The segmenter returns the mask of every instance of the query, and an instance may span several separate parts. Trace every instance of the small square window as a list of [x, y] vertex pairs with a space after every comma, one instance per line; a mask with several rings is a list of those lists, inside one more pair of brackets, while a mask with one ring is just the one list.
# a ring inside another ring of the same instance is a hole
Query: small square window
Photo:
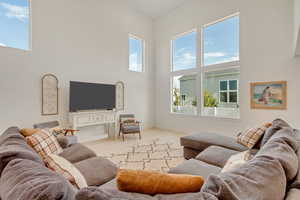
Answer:
[[133, 36], [130, 36], [129, 39], [129, 69], [130, 71], [139, 72], [143, 72], [144, 64], [144, 41]]

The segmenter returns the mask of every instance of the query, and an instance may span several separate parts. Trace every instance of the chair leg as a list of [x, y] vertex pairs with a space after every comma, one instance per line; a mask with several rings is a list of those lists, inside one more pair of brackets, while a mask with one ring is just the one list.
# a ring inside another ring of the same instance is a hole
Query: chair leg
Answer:
[[141, 141], [141, 132], [139, 132], [139, 138]]

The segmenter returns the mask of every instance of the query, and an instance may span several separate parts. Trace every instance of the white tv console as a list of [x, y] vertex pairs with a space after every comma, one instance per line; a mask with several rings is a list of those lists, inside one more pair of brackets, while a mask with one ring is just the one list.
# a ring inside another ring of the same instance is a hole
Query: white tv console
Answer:
[[[74, 112], [69, 114], [69, 121], [73, 129], [77, 129], [80, 127], [92, 126], [97, 125], [109, 125], [108, 128], [108, 137], [112, 138], [115, 137], [118, 123], [117, 120], [117, 115], [116, 111], [83, 111], [79, 112]], [[111, 125], [114, 125], [114, 130], [112, 134], [111, 131], [110, 132]]]

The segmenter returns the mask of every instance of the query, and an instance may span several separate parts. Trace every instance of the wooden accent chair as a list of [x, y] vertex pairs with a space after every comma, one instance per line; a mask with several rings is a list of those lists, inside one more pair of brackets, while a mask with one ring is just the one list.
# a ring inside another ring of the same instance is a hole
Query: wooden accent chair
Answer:
[[120, 137], [122, 132], [122, 137], [124, 142], [125, 138], [123, 137], [127, 134], [139, 134], [139, 139], [141, 139], [141, 122], [137, 121], [136, 122], [135, 115], [133, 114], [122, 114], [119, 116], [120, 128], [119, 135]]

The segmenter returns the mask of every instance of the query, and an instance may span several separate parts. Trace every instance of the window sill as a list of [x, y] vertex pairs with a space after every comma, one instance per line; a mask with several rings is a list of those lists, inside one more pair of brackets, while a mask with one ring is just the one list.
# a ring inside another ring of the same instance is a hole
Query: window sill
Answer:
[[241, 119], [241, 117], [233, 117], [217, 116], [202, 115], [196, 114], [198, 115], [191, 114], [179, 113], [171, 112], [168, 114], [176, 116], [190, 117], [195, 118], [205, 118], [220, 119], [229, 120], [240, 121]]

